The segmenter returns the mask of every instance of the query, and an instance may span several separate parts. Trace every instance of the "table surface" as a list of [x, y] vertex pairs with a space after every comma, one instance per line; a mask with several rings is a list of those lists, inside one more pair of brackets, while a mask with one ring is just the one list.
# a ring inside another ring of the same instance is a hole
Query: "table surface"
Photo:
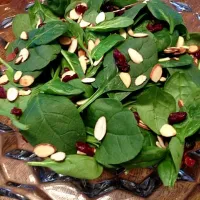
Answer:
[[[21, 161], [15, 160], [11, 160], [3, 157], [4, 152], [13, 149], [18, 148], [31, 150], [31, 147], [23, 140], [19, 134], [12, 134], [8, 135], [0, 134], [0, 186], [5, 187], [7, 182], [19, 182], [25, 184], [30, 184], [36, 186], [37, 190], [33, 191], [28, 190], [24, 189], [14, 188], [8, 187], [14, 192], [19, 193], [26, 196], [31, 200], [52, 200], [59, 200], [86, 199], [75, 189], [69, 184], [55, 183], [41, 184], [31, 169]], [[166, 200], [170, 199], [175, 200], [199, 200], [200, 184], [200, 168], [196, 167], [198, 168], [193, 169], [192, 172], [195, 178], [195, 182], [177, 182], [174, 188], [166, 188], [162, 186], [157, 189], [147, 200]], [[32, 0], [0, 0], [0, 22], [5, 18], [14, 15], [18, 13], [24, 12], [24, 5], [25, 5]], [[200, 12], [200, 5], [199, 0], [182, 0], [182, 2], [187, 3], [192, 7], [193, 11], [192, 13], [183, 13], [184, 20], [190, 32], [200, 32], [200, 21], [197, 19], [196, 12]], [[100, 200], [106, 199], [113, 200], [122, 200], [126, 199], [135, 200], [141, 200], [144, 198], [137, 197], [127, 192], [117, 190], [105, 196], [97, 199]], [[136, 182], [140, 182], [152, 172], [151, 170], [135, 169], [128, 176], [122, 177]], [[8, 41], [12, 41], [14, 38], [11, 32], [11, 28], [7, 28], [9, 29], [0, 30], [0, 36]], [[5, 123], [10, 124], [8, 119], [0, 115], [0, 121]], [[105, 172], [103, 178], [109, 178], [113, 175], [106, 173]], [[1, 47], [0, 51], [0, 55], [3, 56], [4, 55], [4, 51]], [[9, 200], [8, 198], [4, 197], [0, 197], [1, 200]], [[165, 0], [165, 2], [169, 3], [169, 0]]]

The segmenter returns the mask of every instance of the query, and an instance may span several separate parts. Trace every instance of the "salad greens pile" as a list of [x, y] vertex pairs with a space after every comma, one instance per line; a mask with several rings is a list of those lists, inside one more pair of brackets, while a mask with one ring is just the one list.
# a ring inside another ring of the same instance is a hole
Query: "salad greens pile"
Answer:
[[[18, 14], [13, 21], [13, 32], [17, 39], [9, 44], [6, 51], [7, 62], [0, 58], [0, 62], [6, 67], [6, 72], [1, 71], [0, 84], [0, 114], [9, 117], [29, 143], [33, 146], [46, 143], [52, 145], [59, 151], [66, 153], [66, 159], [60, 163], [49, 158], [42, 162], [32, 162], [28, 164], [35, 166], [42, 166], [50, 168], [58, 173], [84, 179], [94, 179], [99, 177], [105, 169], [115, 169], [123, 167], [128, 171], [134, 168], [156, 167], [164, 186], [174, 186], [183, 159], [185, 139], [197, 133], [200, 128], [200, 63], [200, 33], [188, 33], [181, 16], [160, 0], [147, 0], [143, 1], [129, 0], [124, 1], [116, 0], [75, 0], [47, 0], [47, 5], [36, 0], [34, 5], [30, 8], [28, 14]], [[106, 135], [100, 141], [96, 136], [95, 131]], [[107, 124], [97, 124], [103, 116]], [[106, 133], [102, 132], [106, 126]]]

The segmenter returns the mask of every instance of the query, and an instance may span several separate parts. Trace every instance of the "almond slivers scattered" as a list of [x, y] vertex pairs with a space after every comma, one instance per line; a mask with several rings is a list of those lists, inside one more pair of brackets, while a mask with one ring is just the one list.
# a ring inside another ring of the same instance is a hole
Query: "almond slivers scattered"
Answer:
[[53, 145], [45, 143], [44, 144], [40, 144], [36, 146], [35, 147], [33, 151], [38, 157], [42, 158], [46, 158], [50, 156], [56, 152], [56, 149]]

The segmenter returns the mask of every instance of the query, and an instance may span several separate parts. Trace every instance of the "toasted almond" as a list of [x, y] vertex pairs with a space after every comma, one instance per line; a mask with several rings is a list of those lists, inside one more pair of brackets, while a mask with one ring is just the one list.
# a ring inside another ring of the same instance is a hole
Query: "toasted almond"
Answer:
[[21, 39], [24, 40], [28, 40], [28, 36], [27, 32], [23, 31], [20, 36]]
[[74, 71], [70, 70], [71, 71], [68, 71], [62, 74], [61, 79], [62, 82], [63, 78], [65, 78], [65, 76], [72, 76], [76, 74]]
[[181, 36], [179, 36], [178, 39], [176, 46], [176, 47], [180, 47], [184, 46], [185, 41], [183, 37]]
[[15, 63], [16, 65], [22, 62], [23, 56], [19, 56], [15, 61]]
[[189, 46], [185, 46], [185, 45], [181, 47], [185, 48], [187, 51], [189, 48]]
[[142, 62], [143, 62], [143, 58], [141, 54], [137, 51], [135, 49], [129, 48], [128, 51], [129, 55], [131, 59], [134, 63], [139, 64]]
[[161, 143], [160, 145], [159, 141], [156, 141], [156, 146], [160, 148], [162, 148]]
[[66, 45], [64, 46], [70, 45], [72, 41], [71, 42], [71, 38], [65, 36], [61, 36], [59, 39], [59, 43], [62, 45]]
[[86, 53], [83, 49], [79, 49], [81, 50], [78, 50], [78, 57], [85, 56], [86, 58]]
[[172, 137], [176, 135], [176, 131], [173, 126], [169, 125], [170, 124], [166, 124], [162, 126], [160, 130], [161, 135], [165, 137]]
[[156, 64], [153, 68], [150, 74], [150, 77], [153, 82], [157, 83], [160, 79], [162, 76], [163, 71], [161, 65], [160, 64]]
[[85, 75], [87, 68], [87, 61], [86, 63], [87, 58], [84, 56], [80, 56], [79, 59], [79, 61], [81, 65], [82, 69]]
[[33, 84], [34, 80], [34, 77], [30, 75], [26, 75], [22, 76], [19, 82], [19, 84], [25, 87], [28, 87]]
[[94, 136], [97, 140], [101, 141], [105, 136], [106, 132], [106, 125], [107, 127], [106, 123], [106, 119], [103, 115], [102, 117], [100, 117], [97, 121], [95, 125], [94, 132]]
[[160, 82], [166, 82], [167, 78], [166, 80], [166, 77], [161, 77], [160, 80]]
[[150, 130], [148, 126], [143, 123], [139, 122], [138, 125], [139, 127], [145, 130]]
[[93, 40], [89, 40], [88, 43], [88, 50], [91, 54], [91, 52], [94, 48], [95, 46], [95, 42], [94, 44]]
[[80, 155], [87, 155], [87, 154], [80, 151], [77, 151], [77, 154]]
[[105, 19], [106, 17], [104, 12], [101, 12], [97, 15], [96, 20], [96, 24], [98, 24], [104, 21], [105, 21]]
[[68, 49], [68, 52], [73, 53], [75, 52], [78, 46], [78, 40], [76, 38], [72, 38], [71, 41], [72, 41], [71, 44]]
[[20, 82], [19, 81], [22, 76], [22, 71], [16, 71], [14, 75], [14, 82], [16, 83]]
[[78, 20], [80, 16], [76, 11], [77, 10], [73, 9], [69, 12], [69, 15], [70, 19], [74, 20]]
[[130, 26], [127, 30], [130, 37], [131, 35], [133, 38], [134, 33], [131, 27]]
[[57, 152], [53, 154], [52, 154], [50, 158], [55, 161], [58, 162], [64, 161], [66, 157], [66, 154], [63, 152]]
[[20, 51], [19, 56], [19, 57], [22, 56], [22, 58], [21, 62], [25, 62], [28, 58], [29, 57], [29, 53], [28, 49], [24, 48]]
[[77, 100], [76, 105], [80, 106], [84, 104], [88, 101], [88, 99], [85, 99], [83, 100], [78, 101]]
[[93, 65], [96, 66], [103, 60], [103, 55], [99, 60], [95, 61]]
[[9, 81], [8, 76], [5, 74], [1, 76], [0, 79], [0, 85], [3, 85], [8, 83]]
[[163, 138], [161, 136], [157, 136], [157, 138], [161, 146], [161, 147], [165, 149], [166, 147], [163, 141]]
[[135, 80], [135, 85], [138, 86], [142, 85], [147, 79], [148, 78], [144, 75], [142, 75], [138, 76]]
[[148, 34], [146, 33], [135, 33], [134, 32], [133, 37], [138, 38], [143, 38], [148, 36]]
[[19, 96], [27, 96], [31, 94], [31, 90], [30, 89], [28, 90], [19, 90]]
[[9, 88], [7, 91], [7, 97], [8, 101], [12, 102], [16, 100], [19, 94], [18, 90], [16, 88], [12, 87], [13, 88]]
[[186, 53], [186, 49], [182, 47], [180, 47], [177, 52], [174, 52], [174, 55], [181, 55], [185, 53]]
[[37, 156], [41, 158], [45, 158], [50, 156], [56, 152], [56, 147], [53, 146], [53, 145], [45, 143], [41, 144], [38, 144], [37, 147], [36, 145], [33, 151]]
[[95, 41], [95, 46], [96, 46], [101, 42], [99, 38], [98, 37]]
[[7, 49], [10, 44], [10, 42], [8, 42], [4, 48], [4, 50], [8, 50]]
[[81, 80], [83, 83], [91, 83], [95, 82], [96, 79], [94, 78], [85, 78]]
[[130, 74], [129, 73], [121, 72], [120, 71], [119, 76], [120, 78], [126, 87], [127, 88], [129, 88], [131, 84], [132, 80]]
[[167, 58], [162, 58], [157, 61], [162, 62], [170, 61], [170, 57], [165, 57]]
[[196, 45], [191, 45], [190, 47], [189, 45], [188, 53], [196, 53], [199, 49], [200, 48]]
[[184, 107], [184, 103], [183, 100], [178, 100], [178, 104], [179, 108], [180, 108]]
[[121, 36], [126, 39], [127, 38], [127, 34], [125, 30], [124, 29], [120, 29], [119, 31], [120, 35]]
[[90, 24], [90, 22], [86, 22], [86, 21], [82, 19], [79, 24], [81, 28], [85, 28], [89, 26]]

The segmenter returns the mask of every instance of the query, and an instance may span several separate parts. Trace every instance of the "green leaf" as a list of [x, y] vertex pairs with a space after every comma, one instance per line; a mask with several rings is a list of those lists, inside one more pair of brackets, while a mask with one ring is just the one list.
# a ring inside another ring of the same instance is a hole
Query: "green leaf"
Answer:
[[183, 21], [182, 16], [166, 4], [160, 0], [152, 0], [154, 1], [149, 1], [147, 2], [147, 6], [149, 10], [155, 18], [168, 22], [168, 23], [170, 27], [170, 33], [172, 34], [174, 30], [174, 28], [178, 25], [183, 23]]
[[175, 167], [171, 156], [169, 154], [158, 166], [158, 172], [159, 176], [161, 179], [164, 185], [164, 186], [173, 187], [175, 183], [178, 176], [178, 172], [177, 172]]
[[181, 55], [179, 58], [179, 60], [174, 60], [172, 59], [168, 61], [162, 62], [160, 62], [160, 65], [164, 68], [180, 67], [189, 65], [193, 63], [194, 62], [192, 57], [188, 54], [184, 54], [186, 55]]
[[185, 41], [186, 45], [195, 45], [200, 46], [200, 33], [198, 32], [194, 32], [189, 34], [190, 39]]
[[122, 166], [126, 168], [128, 170], [130, 170], [134, 168], [144, 168], [151, 167], [159, 163], [165, 158], [167, 151], [166, 149], [162, 149], [154, 146], [146, 146], [148, 147], [143, 147], [143, 148], [139, 154], [132, 160], [126, 163], [123, 163]]
[[173, 97], [169, 94], [162, 90], [157, 87], [151, 87], [142, 93], [139, 97], [137, 101], [137, 110], [142, 121], [152, 130], [156, 133], [160, 135], [160, 129], [163, 125], [168, 123], [168, 117], [171, 113], [176, 111], [176, 103]]
[[112, 34], [114, 35], [111, 35], [106, 38], [99, 43], [99, 45], [98, 45], [92, 50], [91, 55], [93, 59], [98, 60], [106, 53], [116, 45], [120, 42], [124, 41], [124, 38], [121, 36], [116, 34]]
[[29, 130], [21, 132], [26, 139], [34, 146], [41, 143], [48, 143], [54, 145], [58, 151], [62, 151], [68, 153], [68, 154], [77, 152], [76, 151], [75, 145], [77, 141], [85, 141], [86, 137], [85, 128], [81, 118], [76, 108], [72, 102], [68, 98], [60, 96], [56, 96], [43, 94], [39, 94], [31, 99], [27, 107], [20, 120], [20, 122], [29, 126]]
[[113, 0], [109, 1], [113, 3], [111, 4], [121, 7], [123, 7], [137, 2], [137, 0], [126, 0], [120, 1], [122, 0]]
[[150, 131], [146, 130], [141, 128], [142, 129], [140, 129], [142, 134], [144, 138], [143, 145], [143, 149], [145, 147], [152, 146], [156, 146], [156, 144], [157, 138], [155, 134]]
[[106, 20], [110, 20], [114, 18], [115, 16], [116, 15], [112, 12], [107, 12], [105, 13], [106, 19]]
[[52, 12], [59, 16], [63, 16], [65, 12], [66, 7], [69, 5], [70, 1], [71, 0], [47, 0], [48, 7], [50, 8]]
[[32, 166], [36, 166], [47, 167], [59, 174], [70, 176], [81, 179], [95, 179], [99, 177], [102, 173], [103, 171], [103, 167], [97, 163], [93, 157], [84, 156], [80, 155], [67, 155], [65, 161], [61, 162], [56, 162], [50, 159], [48, 159], [42, 162], [29, 162], [28, 164]]
[[12, 26], [12, 30], [16, 38], [20, 37], [21, 33], [24, 31], [28, 32], [32, 30], [31, 24], [30, 23], [30, 19], [28, 14], [19, 14], [17, 15], [16, 15], [13, 21]]
[[129, 26], [133, 24], [133, 20], [127, 17], [116, 17], [111, 20], [105, 21], [93, 27], [87, 27], [88, 30], [96, 32], [110, 32], [115, 30], [119, 30], [120, 28], [124, 28]]
[[88, 109], [86, 122], [89, 123], [89, 127], [93, 127], [98, 119], [102, 116], [106, 116], [107, 126], [107, 132], [105, 137], [100, 146], [97, 150], [95, 154], [95, 159], [100, 163], [104, 165], [115, 164], [119, 164], [130, 160], [134, 158], [141, 150], [143, 141], [143, 137], [138, 127], [132, 112], [127, 109], [124, 109], [121, 103], [116, 100], [112, 99], [97, 99]]

